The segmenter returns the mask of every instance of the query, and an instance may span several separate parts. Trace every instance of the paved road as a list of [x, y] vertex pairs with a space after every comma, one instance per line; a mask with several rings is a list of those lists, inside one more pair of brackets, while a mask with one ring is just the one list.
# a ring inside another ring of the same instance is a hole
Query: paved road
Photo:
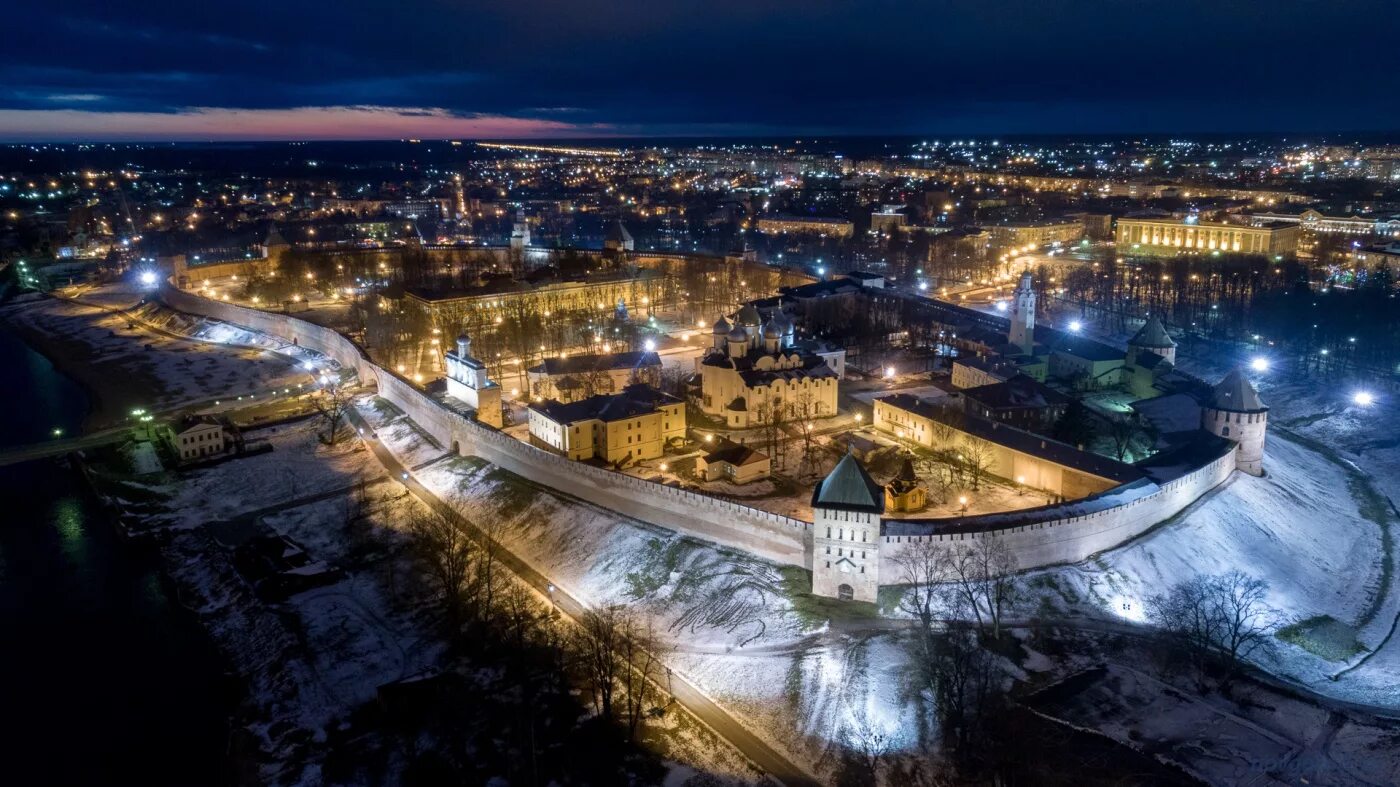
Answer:
[[[756, 736], [687, 680], [667, 667], [671, 692], [679, 704], [732, 744], [760, 769], [785, 785], [818, 785], [819, 781]], [[514, 573], [550, 599], [561, 613], [577, 621], [587, 609], [586, 605], [555, 585], [551, 581], [508, 550], [501, 546], [499, 559]], [[371, 449], [384, 467], [422, 501], [435, 508], [456, 512], [417, 480], [380, 441], [371, 437], [372, 429], [353, 408], [349, 411], [351, 423], [362, 430]], [[479, 540], [485, 536], [473, 528], [472, 536]]]

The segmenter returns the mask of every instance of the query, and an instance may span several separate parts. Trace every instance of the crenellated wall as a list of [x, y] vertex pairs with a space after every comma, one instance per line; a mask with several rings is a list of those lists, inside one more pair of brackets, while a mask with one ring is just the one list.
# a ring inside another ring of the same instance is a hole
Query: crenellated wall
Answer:
[[[969, 518], [969, 527], [958, 531], [934, 534], [929, 520], [886, 521], [886, 535], [882, 536], [880, 573], [882, 584], [901, 584], [902, 578], [897, 559], [910, 545], [931, 540], [944, 543], [999, 536], [1014, 549], [1021, 569], [1077, 562], [1127, 542], [1177, 514], [1228, 479], [1236, 466], [1233, 449], [1190, 473], [1160, 485], [1147, 481], [1127, 484], [1089, 499], [1055, 505], [1033, 512], [1012, 512]], [[1008, 524], [998, 528], [999, 520]]]
[[[813, 527], [811, 523], [575, 462], [529, 445], [479, 423], [430, 396], [396, 374], [376, 366], [356, 344], [336, 331], [283, 314], [254, 310], [186, 292], [167, 284], [162, 291], [163, 300], [174, 309], [241, 325], [288, 339], [332, 358], [357, 373], [362, 382], [377, 385], [379, 395], [403, 411], [434, 439], [464, 455], [474, 455], [534, 482], [624, 515], [782, 564], [811, 568]], [[1229, 477], [1236, 464], [1233, 450], [1190, 473], [1163, 485], [1138, 480], [1088, 498], [1032, 511], [1009, 512], [962, 519], [960, 531], [928, 535], [941, 524], [936, 520], [886, 520], [880, 543], [879, 585], [900, 584], [901, 576], [894, 559], [912, 543], [930, 539], [946, 542], [995, 536], [1006, 538], [1015, 549], [1021, 569], [1078, 561], [1128, 541], [1176, 514]]]

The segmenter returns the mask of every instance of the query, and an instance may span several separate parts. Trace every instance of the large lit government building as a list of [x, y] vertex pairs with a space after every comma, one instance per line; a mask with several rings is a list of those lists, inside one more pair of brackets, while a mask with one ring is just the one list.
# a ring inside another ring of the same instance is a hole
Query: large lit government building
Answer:
[[1121, 218], [1117, 220], [1116, 239], [1120, 253], [1126, 250], [1150, 254], [1206, 253], [1215, 251], [1273, 256], [1292, 256], [1296, 251], [1300, 229], [1297, 224], [1271, 223], [1260, 226], [1192, 221], [1188, 219], [1142, 218]]

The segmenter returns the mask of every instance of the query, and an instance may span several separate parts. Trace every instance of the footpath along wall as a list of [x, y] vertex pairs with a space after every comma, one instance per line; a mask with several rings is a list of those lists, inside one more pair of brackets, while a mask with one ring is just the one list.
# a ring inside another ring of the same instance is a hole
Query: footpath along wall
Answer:
[[248, 327], [283, 338], [336, 360], [342, 367], [354, 370], [363, 383], [377, 385], [378, 395], [403, 411], [427, 434], [462, 455], [474, 455], [525, 478], [618, 513], [724, 546], [738, 548], [777, 563], [808, 567], [811, 539], [811, 523], [582, 464], [559, 457], [480, 424], [431, 397], [401, 377], [375, 365], [358, 345], [334, 330], [279, 313], [259, 311], [203, 297], [167, 284], [160, 294], [170, 308]]
[[[160, 295], [174, 309], [252, 328], [283, 338], [320, 353], [355, 371], [363, 383], [376, 385], [380, 396], [407, 414], [430, 436], [460, 455], [474, 455], [529, 480], [615, 512], [723, 546], [740, 549], [776, 563], [812, 568], [812, 523], [567, 460], [478, 423], [428, 395], [403, 378], [374, 364], [359, 346], [336, 331], [283, 314], [245, 308], [178, 289], [167, 282]], [[994, 536], [1005, 539], [1016, 552], [1021, 569], [1076, 562], [1129, 541], [1180, 512], [1229, 477], [1235, 468], [1234, 450], [1228, 450], [1201, 467], [1160, 485], [1147, 480], [1130, 483], [1084, 499], [1041, 508], [958, 519], [956, 529], [943, 520], [885, 520], [880, 543], [880, 585], [892, 585], [902, 581], [896, 559], [913, 544], [929, 541], [949, 542]]]

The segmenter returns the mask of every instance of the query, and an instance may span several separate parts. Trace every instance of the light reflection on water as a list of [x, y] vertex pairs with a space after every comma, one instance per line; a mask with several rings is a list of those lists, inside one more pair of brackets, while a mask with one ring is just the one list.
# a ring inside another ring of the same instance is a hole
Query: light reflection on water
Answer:
[[[151, 551], [122, 542], [76, 472], [53, 460], [43, 460], [0, 468], [0, 676], [4, 676], [0, 707], [12, 721], [0, 737], [6, 784], [110, 784], [183, 785], [220, 783], [228, 701], [221, 692], [222, 666], [206, 636], [168, 596]], [[0, 368], [7, 373], [6, 409], [24, 415], [0, 419], [0, 448], [46, 440], [56, 425], [70, 435], [79, 434], [88, 403], [83, 391], [6, 330], [0, 329]]]

